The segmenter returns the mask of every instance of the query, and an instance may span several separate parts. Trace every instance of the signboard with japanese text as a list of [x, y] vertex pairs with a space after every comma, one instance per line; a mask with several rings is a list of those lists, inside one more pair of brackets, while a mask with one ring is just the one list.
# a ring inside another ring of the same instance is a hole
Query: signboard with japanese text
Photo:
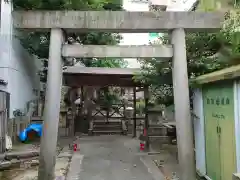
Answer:
[[234, 106], [234, 101], [233, 82], [223, 82], [225, 83], [206, 85], [203, 89], [203, 99], [205, 126], [205, 132], [206, 154], [206, 161], [207, 175], [213, 180], [218, 180], [231, 179], [232, 173], [235, 172], [236, 166], [235, 157], [235, 145]]

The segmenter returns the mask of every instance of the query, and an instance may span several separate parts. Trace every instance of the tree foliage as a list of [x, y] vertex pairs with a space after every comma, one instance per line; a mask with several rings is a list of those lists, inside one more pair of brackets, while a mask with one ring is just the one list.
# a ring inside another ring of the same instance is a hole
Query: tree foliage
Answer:
[[240, 8], [237, 8], [231, 11], [226, 14], [226, 19], [220, 32], [220, 37], [222, 41], [225, 46], [225, 51], [222, 53], [226, 53], [223, 55], [230, 57], [233, 62], [238, 64], [240, 61]]
[[[15, 10], [101, 10], [122, 10], [122, 0], [13, 0], [13, 5]], [[35, 55], [40, 58], [48, 58], [49, 49], [50, 33], [48, 32], [28, 32], [22, 31], [18, 37], [21, 41], [23, 47], [27, 49], [30, 53]], [[115, 33], [93, 32], [88, 33], [71, 33], [67, 34], [67, 40], [69, 44], [74, 43], [86, 44], [101, 45], [112, 45], [120, 43], [121, 37], [119, 34]], [[102, 58], [103, 59], [89, 58], [79, 59], [76, 60], [83, 62], [86, 66], [114, 67], [119, 67], [126, 66], [126, 62], [122, 59]], [[46, 72], [44, 78], [42, 78], [46, 80]]]
[[[186, 35], [186, 50], [187, 56], [188, 72], [189, 78], [193, 78], [197, 76], [212, 72], [232, 65], [240, 63], [240, 13], [239, 8], [226, 14], [226, 19], [224, 23], [223, 22], [223, 27], [219, 33], [209, 33], [205, 32], [197, 33], [191, 33]], [[151, 84], [152, 101], [168, 105], [173, 103], [172, 71], [172, 62], [164, 60], [160, 58], [151, 58], [149, 59], [139, 59], [142, 66], [142, 73], [135, 76], [135, 80], [144, 83]], [[167, 33], [154, 44], [170, 44], [170, 36]]]
[[[99, 10], [97, 11], [106, 10], [117, 11], [122, 10], [122, 0], [13, 0], [13, 5], [15, 10], [81, 10], [85, 11], [90, 10]], [[28, 50], [30, 54], [36, 55], [38, 58], [45, 59], [43, 63], [45, 67], [41, 73], [41, 80], [46, 83], [47, 77], [47, 68], [48, 64], [46, 60], [48, 58], [49, 54], [50, 32], [34, 32], [36, 31], [29, 32], [21, 31], [18, 36], [24, 48]], [[119, 43], [121, 39], [120, 35], [116, 33], [92, 32], [87, 33], [70, 33], [66, 34], [66, 40], [68, 44], [72, 44], [76, 43], [80, 44], [105, 45], [114, 45]], [[65, 65], [73, 65], [78, 61], [82, 62], [85, 66], [90, 67], [124, 67], [128, 64], [122, 59], [110, 58], [82, 58], [74, 59], [72, 57], [69, 64], [69, 59], [65, 59]], [[65, 98], [65, 94], [70, 90], [62, 88], [62, 105], [69, 105]], [[87, 100], [93, 94], [88, 94]], [[91, 105], [86, 108], [91, 109]]]

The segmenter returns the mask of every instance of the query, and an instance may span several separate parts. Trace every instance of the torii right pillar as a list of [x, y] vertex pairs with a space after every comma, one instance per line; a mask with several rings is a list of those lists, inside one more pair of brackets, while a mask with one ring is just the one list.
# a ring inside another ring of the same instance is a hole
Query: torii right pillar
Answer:
[[187, 65], [186, 46], [185, 33], [184, 29], [180, 28], [173, 30], [171, 36], [171, 40], [173, 47], [173, 71], [172, 69], [173, 77], [173, 84], [175, 112], [175, 116], [177, 131], [177, 137], [178, 155], [179, 165], [181, 169], [181, 180], [195, 180], [196, 176], [194, 151], [193, 136], [193, 128], [192, 124], [190, 106], [189, 89], [188, 78]]

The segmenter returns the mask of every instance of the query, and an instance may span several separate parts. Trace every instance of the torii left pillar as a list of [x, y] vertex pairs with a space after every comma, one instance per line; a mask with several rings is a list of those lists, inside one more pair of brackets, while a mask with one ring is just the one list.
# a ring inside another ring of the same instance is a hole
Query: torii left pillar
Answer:
[[61, 94], [62, 80], [62, 57], [61, 53], [62, 47], [63, 41], [64, 43], [63, 33], [61, 29], [52, 29], [51, 32], [49, 54], [47, 84], [44, 113], [44, 123], [42, 135], [41, 139], [40, 154], [40, 162], [38, 174], [38, 180], [51, 180], [55, 179], [54, 168], [55, 170], [56, 156], [56, 151], [58, 132], [59, 117], [60, 105]]

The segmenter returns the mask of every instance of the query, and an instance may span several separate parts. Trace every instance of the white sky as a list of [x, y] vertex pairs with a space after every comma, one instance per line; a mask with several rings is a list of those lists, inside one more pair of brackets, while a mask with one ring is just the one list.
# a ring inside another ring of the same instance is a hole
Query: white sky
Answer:
[[[121, 35], [123, 36], [123, 38], [122, 42], [119, 44], [124, 45], [144, 45], [149, 43], [149, 34], [147, 33], [134, 33], [136, 34], [130, 33], [125, 33]], [[166, 11], [188, 11], [196, 0], [172, 0], [173, 1], [172, 5], [166, 9], [168, 10]], [[123, 3], [123, 8], [128, 11], [149, 11], [148, 3], [135, 3], [130, 1], [132, 0], [124, 0]], [[140, 66], [136, 59], [124, 59], [127, 60], [130, 68], [139, 68]], [[174, 3], [174, 1], [175, 1], [177, 2]]]
[[[148, 33], [126, 33], [122, 34], [123, 38], [122, 42], [119, 44], [126, 45], [142, 45], [146, 44], [147, 45], [149, 41], [149, 37]], [[124, 0], [123, 3], [123, 8], [128, 11], [149, 11], [148, 4], [133, 3], [128, 0]], [[130, 68], [139, 68], [140, 66], [136, 59], [135, 59], [134, 59], [129, 58], [124, 60], [127, 60]]]

